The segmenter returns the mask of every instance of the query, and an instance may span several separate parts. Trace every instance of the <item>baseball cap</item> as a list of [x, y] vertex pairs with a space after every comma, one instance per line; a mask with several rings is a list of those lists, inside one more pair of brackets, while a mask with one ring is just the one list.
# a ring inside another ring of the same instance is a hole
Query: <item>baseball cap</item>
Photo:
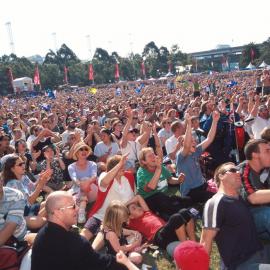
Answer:
[[178, 268], [182, 270], [208, 270], [210, 261], [209, 256], [205, 248], [200, 244], [196, 242], [192, 241], [186, 241], [181, 243], [175, 248], [174, 253], [174, 258], [176, 262]]

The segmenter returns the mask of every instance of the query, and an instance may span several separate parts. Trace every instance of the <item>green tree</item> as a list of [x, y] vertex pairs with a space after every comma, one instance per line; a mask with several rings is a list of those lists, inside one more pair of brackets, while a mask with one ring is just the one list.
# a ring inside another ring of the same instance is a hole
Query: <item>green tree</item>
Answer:
[[146, 69], [147, 76], [150, 76], [155, 77], [159, 76], [158, 72], [159, 68], [159, 61], [160, 55], [159, 50], [155, 43], [152, 41], [145, 45], [142, 55], [145, 59], [145, 64], [147, 67], [147, 71]]
[[260, 51], [258, 45], [257, 45], [253, 43], [248, 43], [250, 44], [245, 45], [240, 58], [240, 67], [243, 68], [247, 66], [248, 64], [252, 62], [252, 50], [254, 53], [254, 59], [252, 64], [257, 64], [259, 60], [260, 55]]
[[263, 42], [260, 50], [261, 54], [260, 55], [259, 62], [265, 61], [269, 66], [270, 62], [270, 37], [265, 41]]

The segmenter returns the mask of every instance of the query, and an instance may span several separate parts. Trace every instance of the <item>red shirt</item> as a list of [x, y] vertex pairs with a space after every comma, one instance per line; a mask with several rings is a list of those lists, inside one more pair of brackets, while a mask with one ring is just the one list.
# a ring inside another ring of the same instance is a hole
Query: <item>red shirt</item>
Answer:
[[137, 231], [141, 233], [149, 241], [153, 240], [154, 237], [158, 230], [163, 227], [166, 223], [165, 221], [149, 211], [146, 211], [141, 217], [134, 219], [130, 219], [129, 222], [129, 228]]

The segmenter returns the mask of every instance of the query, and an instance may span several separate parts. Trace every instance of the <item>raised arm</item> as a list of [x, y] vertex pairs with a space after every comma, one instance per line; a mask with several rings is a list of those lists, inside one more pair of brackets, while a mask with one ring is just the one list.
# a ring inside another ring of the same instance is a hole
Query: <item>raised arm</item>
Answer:
[[217, 124], [220, 117], [220, 116], [219, 112], [215, 111], [213, 111], [212, 115], [212, 119], [213, 119], [211, 127], [207, 137], [200, 145], [204, 151], [211, 143], [212, 143], [215, 137], [217, 128]]
[[119, 171], [124, 168], [126, 162], [128, 157], [129, 153], [126, 154], [121, 157], [121, 158], [120, 162], [113, 168], [108, 172], [106, 174], [100, 181], [100, 186], [106, 189], [113, 180], [116, 176]]
[[127, 139], [128, 132], [132, 122], [133, 112], [131, 108], [129, 106], [126, 111], [127, 113], [127, 118], [128, 116], [127, 122], [123, 129], [122, 136], [122, 138], [120, 142], [120, 146], [121, 148], [125, 148], [127, 145], [128, 140]]
[[187, 123], [185, 135], [184, 136], [183, 147], [181, 151], [181, 153], [183, 156], [187, 156], [190, 151], [191, 146], [192, 142], [192, 129], [191, 118], [189, 114], [186, 114], [186, 123]]

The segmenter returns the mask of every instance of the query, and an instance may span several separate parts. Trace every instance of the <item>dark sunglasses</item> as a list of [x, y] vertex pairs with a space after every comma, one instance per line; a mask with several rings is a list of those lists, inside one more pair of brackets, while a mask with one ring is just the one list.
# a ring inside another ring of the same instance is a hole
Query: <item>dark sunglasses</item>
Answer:
[[18, 164], [15, 166], [20, 166], [20, 167], [26, 164], [24, 163], [26, 162], [22, 162]]
[[88, 148], [84, 147], [85, 148], [80, 148], [79, 151], [88, 151]]
[[221, 174], [224, 174], [228, 172], [233, 173], [238, 173], [239, 171], [239, 169], [237, 168], [233, 168], [235, 167], [231, 168], [227, 170], [226, 170]]
[[166, 122], [166, 124], [172, 124], [172, 122]]
[[138, 117], [133, 117], [133, 120], [138, 120]]

